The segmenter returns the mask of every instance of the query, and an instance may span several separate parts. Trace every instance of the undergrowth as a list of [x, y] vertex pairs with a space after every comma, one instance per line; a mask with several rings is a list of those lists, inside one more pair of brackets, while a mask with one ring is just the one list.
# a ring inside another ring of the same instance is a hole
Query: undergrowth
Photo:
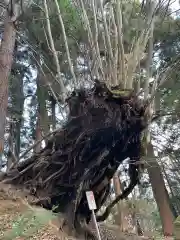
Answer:
[[35, 234], [38, 230], [42, 228], [50, 222], [48, 221], [50, 221], [56, 218], [56, 215], [51, 212], [44, 209], [39, 209], [33, 208], [29, 210], [28, 210], [23, 214], [17, 218], [13, 221], [11, 230], [6, 231], [4, 235], [4, 240], [10, 240], [14, 239], [18, 237], [22, 237], [26, 239], [26, 238], [30, 237]]

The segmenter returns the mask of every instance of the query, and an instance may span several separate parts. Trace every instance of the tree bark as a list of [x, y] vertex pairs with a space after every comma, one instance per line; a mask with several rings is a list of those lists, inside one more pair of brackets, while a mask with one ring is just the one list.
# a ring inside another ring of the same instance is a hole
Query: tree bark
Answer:
[[13, 124], [11, 121], [9, 124], [9, 130], [8, 145], [9, 149], [7, 155], [7, 166], [6, 164], [7, 168], [7, 172], [8, 172], [13, 163], [12, 150], [13, 152]]
[[[162, 172], [164, 175], [165, 179], [167, 182], [168, 186], [170, 190], [170, 194], [173, 199], [175, 199], [175, 195], [168, 175], [166, 172], [165, 168], [163, 164], [161, 164], [162, 168]], [[173, 204], [173, 202], [172, 204], [170, 200], [169, 199], [171, 208], [174, 218], [177, 218], [178, 216], [178, 208], [176, 211], [176, 209]]]
[[53, 99], [51, 102], [51, 115], [52, 125], [52, 129], [55, 130], [56, 128], [56, 115], [55, 111], [56, 103]]
[[[158, 163], [155, 158], [149, 167], [147, 168], [151, 184], [153, 192], [154, 197], [156, 201], [160, 214], [162, 225], [164, 236], [172, 236], [174, 231], [173, 224], [174, 219], [173, 216], [170, 205], [168, 193], [166, 188], [162, 173], [160, 167]], [[150, 158], [154, 159], [154, 152], [152, 144], [149, 144], [148, 147], [148, 158]]]
[[[113, 183], [115, 192], [116, 197], [117, 196], [121, 194], [121, 189], [119, 175], [118, 177], [117, 171], [114, 175], [113, 179]], [[120, 203], [118, 203], [117, 206], [118, 212], [118, 216], [117, 223], [120, 227], [121, 230], [123, 230], [123, 214], [122, 210], [120, 206]]]
[[15, 124], [14, 134], [15, 140], [15, 146], [16, 146], [15, 150], [15, 154], [18, 160], [19, 157], [21, 145], [21, 129], [23, 125], [23, 119], [24, 101], [23, 83], [23, 79], [24, 75], [20, 75], [20, 77], [17, 88], [16, 87], [18, 96], [17, 94], [16, 99], [16, 104], [18, 111], [18, 116], [17, 120]]
[[[151, 143], [149, 135], [149, 131], [147, 130], [144, 135], [144, 140], [147, 152], [146, 153], [147, 157], [150, 158], [154, 159], [154, 161], [148, 164], [147, 168], [150, 180], [152, 186], [153, 194], [157, 204], [160, 214], [164, 236], [172, 236], [173, 234], [173, 215], [170, 206], [169, 198], [168, 194], [160, 167], [158, 163], [154, 157], [154, 152], [153, 147]], [[149, 91], [149, 80], [152, 76], [152, 68], [153, 46], [153, 38], [154, 26], [154, 22], [152, 18], [155, 6], [154, 2], [153, 0], [149, 0], [147, 1], [146, 2], [146, 8], [147, 12], [148, 22], [152, 21], [151, 26], [150, 33], [150, 37], [148, 43], [148, 55], [146, 65], [146, 79], [144, 89], [144, 96], [145, 101], [148, 97]], [[154, 106], [154, 101], [153, 103], [153, 108]], [[149, 113], [149, 116], [151, 116], [151, 114]], [[150, 112], [150, 108], [149, 107], [149, 111]]]
[[8, 102], [8, 79], [9, 77], [12, 64], [13, 54], [15, 42], [16, 32], [13, 24], [8, 15], [6, 17], [4, 28], [4, 32], [2, 42], [0, 48], [0, 156], [2, 156], [4, 149], [4, 137], [6, 122], [6, 118]]
[[[41, 119], [39, 111], [39, 106], [37, 110], [37, 116], [36, 127], [36, 131], [35, 135], [36, 133], [36, 137], [35, 141], [38, 142], [41, 138], [42, 140], [42, 133], [40, 125], [40, 117]], [[40, 143], [36, 145], [34, 149], [34, 153], [36, 153], [40, 152], [41, 148], [41, 141]]]
[[37, 94], [38, 104], [40, 120], [40, 125], [43, 135], [49, 134], [48, 133], [50, 129], [49, 119], [47, 111], [46, 102], [46, 96], [47, 98], [46, 89], [44, 87], [44, 83], [42, 74], [40, 69], [38, 69], [37, 86]]
[[[128, 210], [126, 204], [123, 204], [123, 202], [119, 202], [117, 205], [118, 215], [117, 213], [117, 218], [115, 220], [116, 224], [120, 226], [120, 230], [123, 231], [128, 231], [128, 220], [126, 218], [128, 215]], [[124, 189], [121, 183], [118, 172], [117, 171], [114, 175], [113, 179], [113, 183], [116, 197], [117, 196], [120, 195]], [[128, 199], [127, 197], [126, 201]]]

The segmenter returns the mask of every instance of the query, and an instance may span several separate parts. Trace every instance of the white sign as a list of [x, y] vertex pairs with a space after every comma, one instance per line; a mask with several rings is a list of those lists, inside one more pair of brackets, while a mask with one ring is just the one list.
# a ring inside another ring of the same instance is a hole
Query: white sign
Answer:
[[96, 203], [94, 197], [94, 195], [92, 191], [88, 191], [86, 192], [86, 196], [88, 203], [88, 205], [90, 210], [94, 210], [97, 209]]

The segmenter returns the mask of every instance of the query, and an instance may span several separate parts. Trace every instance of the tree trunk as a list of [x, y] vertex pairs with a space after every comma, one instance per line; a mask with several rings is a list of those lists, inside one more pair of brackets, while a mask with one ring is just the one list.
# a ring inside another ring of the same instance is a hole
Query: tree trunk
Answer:
[[39, 122], [41, 130], [41, 134], [44, 135], [48, 134], [50, 130], [50, 125], [49, 118], [47, 110], [46, 102], [48, 95], [47, 89], [46, 86], [46, 81], [44, 76], [42, 72], [43, 65], [41, 66], [40, 60], [40, 56], [36, 55], [36, 59], [38, 63], [37, 65], [37, 69], [38, 73], [36, 81], [37, 87], [37, 94], [39, 117], [40, 122]]
[[[170, 190], [170, 194], [173, 199], [175, 199], [175, 195], [173, 190], [172, 185], [170, 181], [170, 179], [167, 173], [166, 172], [165, 168], [162, 162], [161, 161], [162, 165], [161, 163], [162, 168], [162, 172], [164, 175], [165, 179], [167, 182], [168, 186]], [[178, 216], [178, 208], [176, 211], [176, 209], [171, 201], [170, 200], [170, 204], [171, 208], [174, 218], [177, 218]]]
[[13, 148], [13, 124], [11, 121], [9, 124], [9, 132], [8, 141], [8, 145], [9, 149], [7, 155], [7, 166], [6, 164], [7, 168], [7, 172], [8, 172], [13, 163], [13, 158], [12, 154]]
[[136, 221], [137, 232], [138, 236], [143, 236], [143, 231], [141, 226], [139, 220]]
[[[117, 172], [114, 174], [113, 181], [113, 183], [116, 197], [121, 194], [121, 189], [120, 180], [118, 175]], [[117, 204], [118, 213], [117, 222], [116, 222], [120, 227], [121, 230], [123, 230], [123, 212], [120, 206], [120, 203]]]
[[[173, 234], [173, 215], [171, 211], [169, 199], [167, 191], [165, 185], [162, 173], [160, 167], [156, 159], [152, 162], [150, 167], [148, 164], [147, 168], [155, 200], [159, 209], [163, 230], [164, 236], [172, 236]], [[153, 38], [154, 26], [154, 22], [152, 19], [150, 33], [150, 37], [148, 43], [148, 56], [146, 64], [146, 79], [144, 88], [144, 92], [145, 100], [148, 98], [149, 90], [149, 80], [152, 76], [152, 68], [153, 46]], [[147, 130], [144, 135], [145, 144], [147, 148], [147, 157], [150, 158], [154, 159], [154, 154], [153, 147], [150, 141], [150, 139], [148, 139], [149, 132]], [[154, 1], [153, 0], [150, 0], [146, 1], [146, 6], [148, 21], [149, 22], [151, 21], [152, 17], [155, 7]], [[151, 115], [150, 112], [149, 115]]]
[[48, 133], [50, 129], [49, 119], [47, 111], [46, 102], [46, 89], [44, 87], [43, 77], [41, 71], [40, 73], [40, 69], [39, 71], [37, 81], [37, 91], [38, 105], [40, 117], [40, 125], [43, 135], [49, 134]]
[[[120, 226], [120, 230], [123, 231], [127, 231], [128, 229], [128, 220], [126, 218], [128, 215], [128, 210], [126, 204], [122, 204], [124, 203], [122, 201], [117, 204], [117, 208], [118, 212], [117, 217], [115, 220], [116, 224]], [[115, 191], [115, 195], [117, 196], [121, 194], [124, 189], [121, 183], [118, 172], [117, 171], [114, 175], [113, 179], [113, 183]], [[126, 201], [128, 199], [127, 197]]]
[[[40, 121], [40, 119], [39, 106], [37, 110], [37, 115], [36, 128], [35, 137], [36, 137], [35, 141], [37, 142], [38, 141], [42, 138], [42, 132], [41, 134], [42, 130], [41, 132]], [[34, 152], [37, 153], [41, 150], [41, 143], [37, 144], [35, 148], [34, 147]]]
[[2, 156], [4, 149], [4, 135], [6, 123], [6, 117], [8, 101], [8, 79], [9, 77], [12, 64], [14, 46], [15, 44], [16, 31], [15, 30], [14, 25], [10, 20], [9, 16], [7, 14], [5, 22], [4, 31], [2, 42], [0, 48], [0, 155]]
[[19, 118], [15, 124], [16, 129], [15, 130], [15, 154], [18, 160], [19, 157], [21, 144], [21, 135], [22, 119], [22, 113], [20, 117], [19, 115]]
[[56, 128], [56, 112], [55, 111], [56, 103], [53, 99], [51, 102], [51, 115], [52, 125], [52, 129], [55, 130]]
[[[154, 197], [156, 201], [160, 214], [164, 236], [172, 236], [173, 234], [173, 222], [174, 220], [170, 205], [168, 193], [166, 188], [162, 173], [160, 167], [158, 163], [155, 159], [147, 169], [152, 187]], [[150, 158], [154, 159], [154, 152], [152, 144], [149, 144], [148, 147], [148, 158]]]
[[23, 83], [23, 79], [24, 75], [20, 75], [20, 76], [17, 88], [16, 87], [18, 96], [17, 94], [16, 99], [16, 104], [18, 111], [18, 116], [17, 120], [15, 124], [14, 134], [15, 140], [15, 154], [18, 160], [19, 157], [21, 145], [21, 129], [23, 125], [23, 119], [24, 101]]

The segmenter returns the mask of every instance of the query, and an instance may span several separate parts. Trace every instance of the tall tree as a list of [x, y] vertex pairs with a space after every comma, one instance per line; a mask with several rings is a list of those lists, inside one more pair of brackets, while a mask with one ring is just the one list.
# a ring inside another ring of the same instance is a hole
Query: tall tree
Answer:
[[[164, 236], [172, 236], [173, 234], [173, 216], [171, 210], [167, 192], [162, 173], [160, 168], [155, 158], [154, 158], [153, 149], [149, 138], [149, 134], [148, 131], [146, 136], [147, 146], [147, 158], [150, 155], [153, 160], [153, 161], [147, 169], [152, 187], [153, 192], [155, 199], [160, 211], [160, 214], [162, 222]], [[146, 67], [146, 78], [147, 78], [145, 82], [145, 95], [146, 99], [148, 98], [149, 90], [149, 81], [152, 76], [153, 49], [154, 41], [153, 35], [154, 33], [154, 21], [151, 25], [150, 34], [151, 32], [150, 37], [148, 41], [148, 53]], [[154, 1], [150, 0], [146, 2], [146, 6], [148, 17], [148, 21], [150, 22], [152, 18], [152, 16], [155, 10], [155, 5]], [[160, 187], [162, 191], [157, 190], [157, 181]], [[161, 199], [163, 198], [163, 204], [161, 200]], [[151, 107], [154, 108], [153, 104]]]
[[[8, 83], [11, 67], [12, 65], [14, 48], [16, 35], [16, 31], [14, 23], [14, 19], [13, 21], [9, 11], [6, 11], [6, 14], [4, 26], [4, 31], [2, 40], [0, 48], [0, 120], [1, 118], [0, 127], [0, 155], [2, 156], [4, 149], [4, 137], [6, 122], [6, 118], [8, 102]], [[8, 10], [13, 11], [13, 8]]]
[[[122, 190], [121, 191], [121, 186], [119, 176], [117, 171], [114, 175], [113, 180], [113, 184], [115, 191], [115, 193], [116, 197], [121, 194]], [[116, 219], [117, 217], [116, 222], [119, 226], [120, 224], [120, 229], [123, 230], [123, 209], [122, 211], [121, 207], [119, 202], [117, 206], [118, 213]]]
[[149, 143], [147, 154], [148, 152], [147, 156], [150, 160], [151, 159], [151, 163], [149, 167], [147, 168], [154, 196], [155, 199], [158, 207], [162, 223], [162, 225], [164, 236], [173, 236], [174, 230], [173, 221], [174, 223], [174, 217], [172, 213], [172, 210], [170, 206], [170, 202], [168, 194], [160, 167], [158, 163], [154, 157], [154, 153], [153, 146]]
[[[16, 35], [16, 26], [18, 22], [18, 19], [21, 14], [22, 8], [21, 10], [22, 4], [21, 5], [19, 1], [4, 1], [3, 6], [5, 15], [4, 18], [4, 30], [2, 36], [2, 40], [0, 48], [0, 71], [1, 75], [0, 80], [0, 117], [1, 121], [0, 126], [0, 156], [2, 156], [4, 148], [4, 134], [6, 122], [7, 109], [8, 103], [8, 92], [9, 78], [12, 65], [13, 61], [13, 56], [15, 43]], [[24, 10], [28, 7], [31, 2], [32, 1], [30, 1], [23, 4]]]

